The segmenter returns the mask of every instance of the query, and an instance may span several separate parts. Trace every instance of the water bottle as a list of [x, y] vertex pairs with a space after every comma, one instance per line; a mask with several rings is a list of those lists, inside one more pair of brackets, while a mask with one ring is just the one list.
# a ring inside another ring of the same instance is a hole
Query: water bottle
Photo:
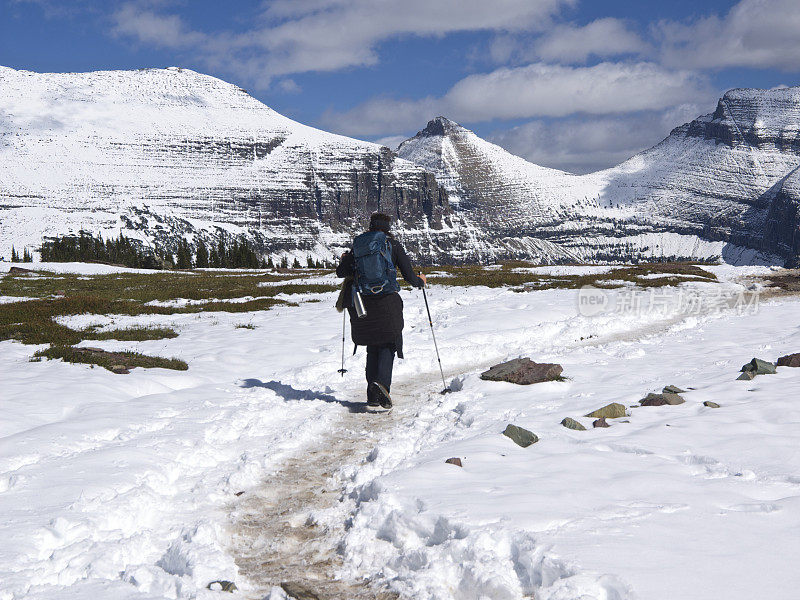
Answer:
[[360, 319], [366, 317], [367, 311], [364, 305], [362, 296], [358, 288], [354, 284], [352, 293], [353, 297], [353, 304], [358, 318]]

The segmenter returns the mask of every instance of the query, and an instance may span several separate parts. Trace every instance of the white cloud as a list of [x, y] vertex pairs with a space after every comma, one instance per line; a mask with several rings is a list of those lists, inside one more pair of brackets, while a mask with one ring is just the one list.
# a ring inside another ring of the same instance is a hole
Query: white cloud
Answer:
[[178, 16], [153, 10], [149, 3], [129, 2], [116, 11], [114, 33], [131, 37], [142, 42], [175, 48], [196, 46], [197, 56], [209, 64], [224, 64], [232, 71], [262, 85], [277, 76], [312, 71], [332, 71], [350, 67], [375, 65], [378, 61], [377, 47], [383, 41], [404, 36], [439, 36], [462, 31], [504, 31], [537, 30], [548, 25], [552, 16], [564, 6], [573, 5], [577, 0], [417, 0], [276, 0], [266, 4], [261, 17], [250, 30], [235, 34], [207, 34], [191, 30]]
[[668, 65], [680, 65], [684, 68], [718, 68], [735, 67], [776, 68], [791, 71], [800, 71], [800, 3], [796, 0], [741, 0], [724, 17], [712, 16], [687, 24], [668, 21], [661, 22], [654, 26], [653, 32], [661, 41], [661, 60]]
[[639, 35], [628, 29], [623, 21], [613, 18], [602, 18], [594, 21], [582, 27], [571, 25], [561, 25], [554, 28], [541, 37], [537, 39], [533, 47], [533, 54], [544, 61], [561, 63], [582, 62], [592, 55], [604, 58], [618, 55], [643, 53], [649, 48]]
[[408, 138], [404, 135], [394, 135], [392, 136], [387, 136], [383, 137], [373, 140], [374, 143], [382, 145], [394, 150], [404, 141]]
[[501, 68], [489, 73], [472, 75], [460, 80], [442, 97], [416, 100], [372, 99], [344, 113], [326, 112], [322, 118], [323, 124], [340, 132], [352, 135], [376, 135], [413, 130], [435, 115], [442, 114], [461, 122], [482, 122], [496, 120], [541, 117], [561, 117], [578, 113], [605, 115], [647, 110], [661, 110], [688, 102], [707, 101], [713, 97], [704, 78], [692, 72], [670, 70], [651, 63], [616, 63], [607, 62], [588, 67], [570, 67], [539, 63], [513, 68]]
[[656, 111], [611, 117], [589, 118], [584, 117], [533, 121], [508, 130], [495, 132], [487, 138], [509, 151], [536, 164], [578, 173], [586, 173], [616, 165], [637, 153], [658, 143], [675, 127], [696, 117], [711, 108], [688, 104], [666, 111]]
[[177, 48], [190, 47], [206, 42], [207, 36], [199, 32], [193, 31], [176, 15], [165, 15], [157, 13], [136, 3], [125, 3], [112, 16], [113, 26], [112, 33], [116, 35], [133, 37], [143, 44], [150, 44], [162, 47]]
[[299, 84], [298, 84], [292, 79], [284, 78], [279, 81], [277, 87], [285, 93], [289, 94], [293, 94], [300, 93], [302, 90]]

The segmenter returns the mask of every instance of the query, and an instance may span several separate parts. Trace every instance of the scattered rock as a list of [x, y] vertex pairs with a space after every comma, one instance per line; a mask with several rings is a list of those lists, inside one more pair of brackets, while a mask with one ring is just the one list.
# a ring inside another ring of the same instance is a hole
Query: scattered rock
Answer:
[[746, 371], [741, 373], [741, 375], [736, 379], [739, 380], [751, 380], [755, 378], [756, 374], [755, 372], [751, 371]]
[[686, 390], [681, 389], [676, 386], [672, 385], [667, 385], [662, 389], [662, 393], [678, 394], [687, 392], [686, 391]]
[[624, 405], [617, 403], [611, 403], [586, 415], [586, 417], [597, 418], [618, 418], [626, 416], [626, 410]]
[[239, 491], [234, 494], [234, 495], [238, 497], [244, 494], [246, 492], [242, 491]]
[[744, 365], [741, 369], [742, 372], [752, 372], [756, 375], [770, 374], [774, 374], [777, 372], [774, 364], [754, 357], [750, 362]]
[[444, 462], [446, 463], [455, 465], [459, 467], [463, 467], [463, 465], [461, 459], [456, 457], [451, 457], [453, 458], [449, 458]]
[[599, 418], [593, 422], [593, 427], [596, 428], [603, 428], [610, 427], [610, 424], [607, 422], [605, 418]]
[[126, 366], [124, 365], [114, 365], [110, 367], [111, 371], [116, 374], [129, 374], [130, 372]]
[[238, 590], [237, 586], [233, 582], [224, 580], [211, 581], [207, 586], [207, 589], [214, 591], [220, 591], [233, 593], [233, 592]]
[[487, 371], [481, 374], [481, 379], [492, 381], [504, 381], [517, 384], [525, 385], [555, 380], [560, 376], [563, 370], [562, 365], [547, 363], [535, 363], [529, 358], [519, 358], [493, 366]]
[[583, 425], [574, 419], [570, 417], [566, 417], [561, 421], [561, 425], [567, 428], [580, 431], [584, 431], [587, 429]]
[[712, 408], [720, 408], [720, 405], [712, 401], [704, 401], [703, 404], [704, 406]]
[[517, 444], [522, 447], [525, 448], [539, 441], [538, 436], [529, 430], [510, 424], [509, 424], [503, 432], [503, 435], [508, 437]]
[[289, 596], [296, 600], [320, 600], [320, 598], [309, 588], [301, 584], [294, 582], [284, 582], [279, 585]]
[[796, 353], [788, 355], [779, 358], [777, 362], [777, 366], [796, 367], [800, 367], [800, 353]]
[[661, 394], [649, 393], [645, 398], [640, 401], [640, 406], [652, 406], [675, 405], [684, 403], [685, 401], [682, 397], [675, 393], [663, 393]]

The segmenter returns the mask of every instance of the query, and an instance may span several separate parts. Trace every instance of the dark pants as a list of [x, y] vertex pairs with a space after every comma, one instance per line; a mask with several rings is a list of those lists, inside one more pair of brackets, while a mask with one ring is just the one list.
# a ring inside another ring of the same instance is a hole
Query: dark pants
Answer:
[[367, 395], [369, 400], [374, 395], [370, 389], [371, 382], [377, 382], [383, 385], [389, 392], [391, 387], [393, 363], [396, 349], [394, 344], [382, 344], [384, 345], [367, 346], [366, 375], [368, 386]]

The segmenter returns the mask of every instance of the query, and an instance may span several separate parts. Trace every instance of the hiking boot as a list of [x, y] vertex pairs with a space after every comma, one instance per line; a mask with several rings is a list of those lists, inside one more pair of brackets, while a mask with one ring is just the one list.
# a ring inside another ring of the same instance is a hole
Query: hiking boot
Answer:
[[377, 398], [373, 397], [369, 397], [367, 401], [367, 406], [373, 408], [379, 407], [381, 405], [380, 404]]
[[387, 389], [381, 384], [377, 382], [373, 382], [372, 384], [373, 393], [373, 397], [376, 398], [380, 406], [385, 409], [389, 409], [393, 407], [391, 397]]

